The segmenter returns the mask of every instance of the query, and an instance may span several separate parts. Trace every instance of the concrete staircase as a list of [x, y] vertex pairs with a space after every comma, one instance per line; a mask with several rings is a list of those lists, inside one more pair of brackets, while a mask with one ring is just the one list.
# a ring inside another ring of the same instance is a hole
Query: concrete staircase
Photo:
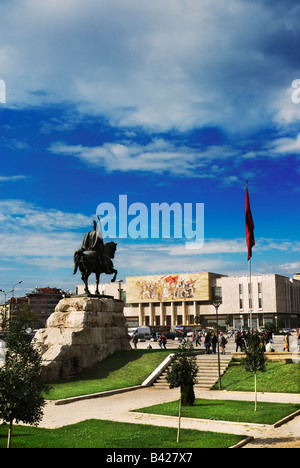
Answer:
[[[218, 359], [217, 355], [212, 354], [208, 355], [204, 354], [197, 354], [196, 357], [198, 368], [198, 372], [197, 383], [194, 388], [200, 389], [207, 390], [209, 389], [218, 382]], [[167, 381], [167, 367], [160, 375], [153, 384], [154, 387], [163, 388], [169, 388]], [[227, 369], [232, 357], [231, 355], [220, 355], [220, 366], [221, 374], [222, 376]]]

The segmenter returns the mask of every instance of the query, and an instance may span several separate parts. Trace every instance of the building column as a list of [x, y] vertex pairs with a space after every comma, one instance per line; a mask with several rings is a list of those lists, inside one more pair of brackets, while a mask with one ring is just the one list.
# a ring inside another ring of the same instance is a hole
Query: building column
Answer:
[[199, 326], [201, 323], [201, 306], [199, 303], [199, 315], [198, 313], [199, 321]]
[[197, 304], [195, 300], [193, 304], [194, 318], [194, 325], [196, 322], [196, 318], [197, 308]]
[[150, 326], [154, 326], [153, 310], [153, 305], [150, 301], [149, 306], [149, 312], [150, 316], [149, 320]]
[[171, 326], [176, 326], [176, 322], [175, 309], [174, 302], [171, 302]]
[[164, 306], [163, 302], [160, 302], [160, 310], [161, 322], [161, 326], [165, 326], [166, 325], [165, 323], [164, 310]]
[[182, 311], [183, 321], [183, 325], [188, 325], [188, 322], [186, 314], [186, 304], [183, 300], [182, 303]]
[[143, 307], [142, 303], [139, 303], [139, 325], [142, 326], [143, 326]]

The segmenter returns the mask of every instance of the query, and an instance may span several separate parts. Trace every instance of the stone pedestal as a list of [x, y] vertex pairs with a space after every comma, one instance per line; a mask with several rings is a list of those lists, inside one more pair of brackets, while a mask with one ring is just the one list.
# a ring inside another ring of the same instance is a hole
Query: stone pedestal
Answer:
[[129, 351], [131, 348], [124, 325], [126, 320], [123, 313], [124, 302], [111, 298], [79, 297], [74, 297], [61, 300], [47, 322], [47, 328], [38, 331], [35, 337], [35, 345], [40, 351], [43, 361], [43, 380], [50, 382], [61, 378], [65, 379], [80, 374], [83, 369], [90, 367], [118, 351]]

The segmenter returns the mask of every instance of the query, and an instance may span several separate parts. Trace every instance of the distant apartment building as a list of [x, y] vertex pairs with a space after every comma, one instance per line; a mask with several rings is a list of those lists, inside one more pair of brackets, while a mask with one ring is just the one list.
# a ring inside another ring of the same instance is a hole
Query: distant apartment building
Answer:
[[19, 297], [14, 297], [9, 300], [9, 304], [10, 318], [13, 319], [17, 318], [19, 314], [21, 309], [26, 305], [28, 305], [28, 299], [27, 297], [23, 297], [17, 298]]
[[29, 307], [36, 315], [38, 321], [45, 325], [48, 318], [55, 310], [57, 304], [65, 297], [70, 295], [60, 289], [47, 287], [48, 288], [38, 288], [33, 292], [25, 294], [27, 298]]
[[27, 293], [25, 297], [17, 297], [11, 298], [4, 304], [0, 306], [0, 315], [8, 320], [16, 319], [19, 315], [21, 310], [24, 306], [28, 306], [31, 311], [35, 314], [37, 321], [41, 326], [45, 326], [48, 318], [55, 310], [55, 308], [59, 301], [65, 297], [71, 296], [69, 292], [65, 292], [60, 289], [47, 287], [45, 288], [36, 288], [36, 290], [30, 293]]

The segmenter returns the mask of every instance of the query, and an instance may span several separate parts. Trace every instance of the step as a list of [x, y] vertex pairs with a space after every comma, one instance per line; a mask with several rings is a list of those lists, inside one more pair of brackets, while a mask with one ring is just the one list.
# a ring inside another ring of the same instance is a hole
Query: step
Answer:
[[[218, 382], [219, 375], [218, 366], [218, 355], [208, 355], [202, 354], [200, 355], [196, 355], [196, 363], [199, 369], [197, 377], [196, 376], [197, 382], [195, 385], [195, 388], [200, 389], [209, 389], [213, 386]], [[169, 388], [169, 385], [167, 381], [167, 370], [165, 370], [157, 379], [153, 384], [154, 387], [159, 388]], [[231, 359], [231, 355], [220, 355], [220, 372], [222, 376], [227, 369]]]
[[[218, 373], [217, 373], [213, 375], [205, 375], [197, 376], [196, 379], [198, 383], [205, 382], [215, 382], [219, 377]], [[156, 383], [164, 384], [168, 385], [168, 382], [166, 378], [158, 378], [156, 381]]]

